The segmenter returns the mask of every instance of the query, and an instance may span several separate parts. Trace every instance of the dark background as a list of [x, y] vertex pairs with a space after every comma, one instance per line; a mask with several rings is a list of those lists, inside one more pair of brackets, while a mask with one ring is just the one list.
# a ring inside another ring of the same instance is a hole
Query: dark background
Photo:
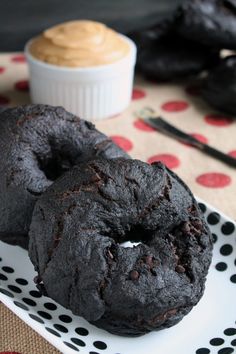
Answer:
[[169, 16], [181, 0], [37, 0], [1, 0], [0, 21], [0, 51], [12, 51], [23, 50], [24, 45], [27, 40], [36, 35], [44, 29], [64, 21], [76, 19], [91, 19], [103, 22], [117, 30], [123, 33], [153, 25], [161, 18]]

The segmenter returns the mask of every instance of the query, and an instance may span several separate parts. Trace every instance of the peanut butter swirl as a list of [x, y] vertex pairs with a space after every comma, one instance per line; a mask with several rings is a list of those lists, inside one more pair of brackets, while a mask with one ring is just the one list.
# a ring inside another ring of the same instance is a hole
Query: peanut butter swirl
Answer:
[[118, 33], [101, 23], [87, 20], [80, 20], [76, 21], [71, 21], [58, 25], [46, 30], [39, 36], [33, 39], [29, 49], [32, 56], [44, 62], [59, 66], [76, 67], [86, 67], [103, 65], [112, 63], [126, 56], [130, 49], [129, 45]]

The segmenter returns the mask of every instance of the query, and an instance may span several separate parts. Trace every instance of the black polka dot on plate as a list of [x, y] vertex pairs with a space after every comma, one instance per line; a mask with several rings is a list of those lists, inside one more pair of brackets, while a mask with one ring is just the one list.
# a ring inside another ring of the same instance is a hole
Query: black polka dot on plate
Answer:
[[206, 211], [206, 205], [202, 203], [198, 203], [199, 208], [201, 209], [202, 213], [205, 213]]
[[0, 256], [0, 261], [1, 263], [2, 259]]
[[235, 339], [231, 341], [231, 345], [234, 346], [236, 346], [236, 339]]
[[236, 260], [235, 258], [234, 264], [236, 267]]
[[13, 292], [12, 294], [10, 291], [9, 291], [5, 289], [1, 288], [0, 287], [0, 292], [5, 295], [9, 297], [14, 298]]
[[40, 291], [32, 290], [29, 292], [32, 297], [37, 298], [39, 298], [43, 295], [39, 292]]
[[29, 314], [29, 317], [38, 322], [42, 324], [44, 324], [44, 321], [39, 317], [34, 314]]
[[228, 244], [223, 244], [225, 245], [221, 246], [220, 251], [221, 255], [226, 256], [230, 255], [233, 251], [233, 249], [232, 245]]
[[14, 304], [18, 307], [24, 310], [28, 311], [29, 309], [27, 306], [22, 303], [18, 302], [19, 301], [14, 301]]
[[233, 283], [236, 283], [236, 274], [235, 274], [230, 277], [230, 281]]
[[46, 302], [48, 303], [44, 303], [44, 307], [49, 310], [54, 311], [58, 308], [57, 307], [54, 303]]
[[84, 347], [86, 346], [86, 343], [80, 339], [78, 338], [71, 338], [71, 341], [75, 344], [79, 346]]
[[70, 348], [76, 351], [79, 351], [79, 349], [72, 344], [64, 341], [63, 343]]
[[228, 328], [224, 330], [224, 334], [228, 336], [231, 336], [236, 334], [236, 328]]
[[214, 243], [216, 243], [218, 238], [216, 234], [214, 233], [212, 233], [213, 244]]
[[197, 348], [196, 354], [209, 354], [210, 352], [211, 351], [207, 348], [199, 348], [198, 350]]
[[99, 353], [92, 351], [90, 351], [89, 354], [99, 354]]
[[4, 272], [9, 273], [13, 273], [14, 271], [14, 269], [10, 267], [6, 266], [3, 266], [2, 269]]
[[101, 341], [95, 341], [93, 344], [96, 348], [101, 350], [105, 350], [107, 347], [106, 343], [105, 343]]
[[15, 280], [16, 282], [17, 283], [20, 285], [23, 285], [24, 286], [28, 284], [28, 281], [26, 279], [20, 278], [18, 278]]
[[218, 354], [230, 354], [234, 352], [234, 348], [229, 347], [225, 347], [221, 349], [218, 351]]
[[217, 269], [215, 270], [221, 271], [225, 271], [227, 268], [227, 264], [224, 262], [221, 262], [217, 263], [215, 267]]
[[44, 311], [39, 311], [37, 312], [39, 316], [43, 317], [44, 319], [48, 319], [48, 320], [52, 319], [52, 316], [48, 313]]
[[231, 222], [226, 222], [222, 225], [221, 230], [224, 235], [229, 235], [233, 233], [235, 229], [235, 225]]
[[22, 291], [19, 287], [12, 285], [8, 285], [8, 288], [12, 291], [16, 293], [21, 293]]
[[82, 336], [86, 336], [90, 333], [89, 332], [86, 328], [81, 327], [77, 327], [75, 330], [76, 333]]
[[25, 297], [22, 299], [27, 305], [32, 306], [36, 306], [37, 305], [35, 301], [29, 298], [25, 298]]
[[61, 337], [61, 334], [54, 330], [54, 329], [47, 327], [44, 328], [50, 333], [58, 337]]
[[210, 344], [213, 346], [219, 346], [223, 344], [224, 343], [224, 339], [220, 338], [214, 338], [210, 340]]
[[1, 280], [5, 281], [9, 279], [4, 275], [5, 274], [0, 273], [0, 280]]
[[65, 326], [58, 324], [54, 324], [53, 326], [59, 331], [65, 333], [69, 332], [68, 331], [68, 330]]
[[72, 318], [70, 316], [66, 315], [59, 315], [59, 319], [63, 322], [65, 323], [69, 323], [72, 322]]
[[219, 223], [220, 219], [220, 217], [219, 213], [215, 212], [213, 212], [209, 214], [207, 218], [207, 222], [211, 225], [215, 225]]

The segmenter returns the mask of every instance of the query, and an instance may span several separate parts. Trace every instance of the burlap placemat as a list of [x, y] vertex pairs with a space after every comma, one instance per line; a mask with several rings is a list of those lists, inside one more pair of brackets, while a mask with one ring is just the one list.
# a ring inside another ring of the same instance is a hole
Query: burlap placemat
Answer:
[[[115, 142], [126, 150], [132, 157], [151, 162], [157, 160], [163, 161], [179, 175], [190, 187], [196, 195], [215, 206], [234, 219], [236, 218], [236, 180], [235, 170], [216, 160], [204, 155], [200, 152], [152, 130], [140, 120], [135, 112], [145, 107], [150, 107], [163, 116], [170, 122], [180, 128], [226, 153], [236, 156], [236, 120], [220, 114], [203, 102], [197, 88], [188, 84], [182, 85], [150, 83], [140, 79], [136, 79], [132, 103], [126, 111], [118, 116], [97, 124], [98, 129], [112, 137]], [[2, 305], [0, 305], [0, 351], [14, 351], [23, 354], [59, 353], [49, 345], [49, 344]], [[11, 105], [24, 104], [30, 102], [28, 90], [28, 73], [24, 57], [20, 54], [6, 54], [0, 56], [0, 104]]]
[[11, 352], [18, 352], [22, 354], [55, 354], [60, 352], [58, 351], [29, 327], [8, 309], [2, 304], [0, 304], [0, 351]]

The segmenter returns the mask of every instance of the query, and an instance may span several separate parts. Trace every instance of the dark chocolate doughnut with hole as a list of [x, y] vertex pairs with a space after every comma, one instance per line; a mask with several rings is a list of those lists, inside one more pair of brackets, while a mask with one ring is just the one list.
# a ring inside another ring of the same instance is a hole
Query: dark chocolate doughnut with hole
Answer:
[[[95, 325], [118, 335], [136, 336], [171, 326], [180, 321], [197, 303], [203, 294], [206, 275], [211, 261], [212, 245], [211, 235], [198, 206], [191, 192], [179, 178], [160, 163], [149, 164], [136, 160], [118, 158], [112, 160], [98, 159], [76, 166], [52, 184], [36, 203], [30, 229], [29, 255], [38, 275], [37, 286], [46, 294], [67, 308], [71, 309], [74, 314], [82, 316]], [[121, 244], [127, 241], [140, 243], [132, 248]]]
[[69, 113], [61, 107], [54, 107], [43, 105], [29, 105], [3, 110], [0, 115], [0, 237], [2, 241], [27, 247], [28, 241], [28, 232], [34, 205], [38, 198], [52, 183], [56, 179], [75, 164], [99, 156], [111, 158], [127, 155], [107, 137], [96, 129], [92, 123], [85, 121]]

